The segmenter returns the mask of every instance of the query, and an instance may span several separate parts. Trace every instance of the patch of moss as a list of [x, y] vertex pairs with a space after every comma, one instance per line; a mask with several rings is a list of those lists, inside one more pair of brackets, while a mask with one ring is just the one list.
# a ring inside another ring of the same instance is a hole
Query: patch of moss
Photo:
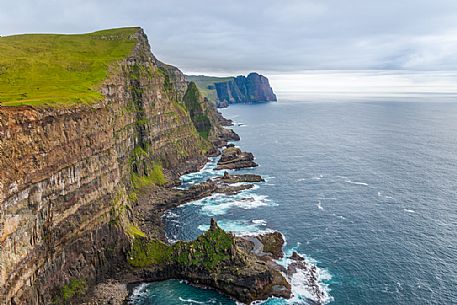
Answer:
[[189, 243], [179, 244], [176, 246], [179, 247], [185, 246], [179, 250], [188, 250], [180, 252], [191, 254], [187, 256], [181, 254], [178, 257], [178, 262], [187, 265], [202, 265], [209, 269], [214, 269], [219, 263], [230, 260], [230, 252], [235, 243], [232, 235], [217, 227], [216, 229], [210, 230], [199, 236], [196, 240]]
[[200, 136], [201, 137], [204, 139], [208, 139], [209, 135], [209, 131], [205, 130], [206, 131], [198, 131], [198, 133]]
[[168, 92], [172, 92], [173, 90], [172, 84], [169, 76], [168, 73], [164, 67], [158, 67], [158, 72], [164, 79], [164, 89]]
[[135, 267], [145, 267], [157, 264], [167, 263], [181, 265], [186, 267], [193, 266], [203, 266], [208, 269], [212, 270], [217, 268], [223, 262], [229, 262], [231, 258], [232, 252], [234, 245], [234, 239], [232, 235], [217, 227], [209, 230], [200, 236], [196, 240], [188, 242], [180, 241], [171, 246], [167, 245], [160, 241], [156, 240], [148, 241], [144, 239], [134, 240], [129, 256], [129, 263]]
[[163, 185], [167, 183], [167, 181], [163, 172], [163, 168], [160, 164], [154, 163], [151, 170], [149, 171], [147, 175], [140, 176], [140, 175], [136, 173], [132, 173], [131, 179], [132, 183], [134, 189], [139, 190], [143, 188], [145, 188], [154, 184], [157, 185]]
[[130, 223], [127, 225], [126, 232], [129, 236], [136, 238], [141, 237], [146, 237], [146, 235], [141, 229], [134, 225]]
[[162, 264], [167, 262], [170, 260], [172, 251], [171, 247], [162, 242], [158, 240], [153, 240], [149, 241], [145, 239], [140, 238], [133, 241], [131, 249], [129, 254], [128, 261], [131, 266], [141, 268], [149, 266], [156, 264]]
[[191, 119], [200, 136], [205, 139], [207, 139], [210, 130], [212, 126], [207, 114], [205, 113], [205, 109], [203, 109], [201, 102], [202, 98], [199, 90], [197, 86], [194, 82], [190, 82], [188, 86], [187, 90], [183, 98], [183, 102], [191, 117]]
[[87, 284], [85, 280], [83, 279], [71, 279], [69, 283], [63, 286], [62, 291], [62, 298], [64, 302], [65, 302], [71, 299], [76, 296], [80, 296], [84, 294], [87, 289]]
[[135, 192], [133, 191], [128, 194], [128, 198], [130, 202], [134, 203], [138, 201], [138, 194]]

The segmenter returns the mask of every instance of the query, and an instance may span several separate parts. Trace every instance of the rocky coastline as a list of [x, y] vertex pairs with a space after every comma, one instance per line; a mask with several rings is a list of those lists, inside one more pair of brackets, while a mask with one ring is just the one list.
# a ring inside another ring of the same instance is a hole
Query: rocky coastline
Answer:
[[[280, 233], [276, 232], [257, 237], [237, 237], [220, 229], [216, 221], [212, 218], [210, 230], [191, 243], [196, 243], [200, 239], [208, 239], [210, 244], [214, 243], [212, 233], [223, 236], [230, 245], [227, 249], [214, 249], [215, 253], [222, 252], [228, 255], [213, 266], [202, 266], [212, 262], [212, 258], [208, 257], [195, 265], [189, 264], [192, 256], [199, 252], [198, 245], [192, 244], [193, 252], [188, 253], [185, 245], [172, 250], [168, 255], [178, 259], [159, 263], [155, 261], [151, 264], [135, 261], [122, 267], [116, 275], [95, 286], [87, 296], [81, 300], [80, 304], [126, 304], [129, 295], [128, 286], [137, 283], [171, 279], [184, 279], [193, 284], [202, 285], [216, 289], [244, 303], [265, 299], [272, 296], [288, 298], [291, 294], [290, 284], [284, 276], [286, 270], [274, 261], [282, 256], [282, 248], [284, 241]], [[165, 236], [163, 218], [164, 213], [170, 209], [189, 202], [210, 196], [215, 193], [234, 194], [253, 187], [255, 183], [264, 182], [261, 176], [252, 174], [234, 175], [224, 171], [224, 175], [185, 189], [176, 188], [180, 183], [172, 183], [167, 187], [150, 186], [139, 194], [138, 203], [133, 212], [139, 228], [148, 238], [136, 238], [138, 252], [143, 252], [149, 245], [156, 244], [165, 249], [178, 247], [169, 243]], [[232, 160], [231, 169], [246, 168], [245, 164], [237, 158]], [[233, 144], [228, 144], [223, 148], [221, 160], [226, 153], [234, 148]], [[232, 141], [233, 137], [223, 138], [223, 142]], [[178, 258], [184, 256], [187, 261], [183, 264]], [[249, 152], [241, 154], [252, 156]], [[141, 253], [146, 258], [148, 253]], [[264, 249], [275, 249], [269, 252]], [[130, 259], [136, 255], [126, 258]]]
[[[257, 166], [251, 153], [242, 151], [229, 142], [240, 140], [239, 136], [227, 127], [233, 123], [224, 118], [211, 103], [200, 94], [195, 85], [187, 82], [179, 69], [160, 63], [151, 52], [147, 38], [140, 27], [88, 34], [92, 39], [125, 41], [132, 45], [132, 51], [107, 71], [108, 77], [100, 87], [100, 99], [90, 104], [65, 107], [0, 107], [0, 210], [0, 303], [8, 305], [37, 304], [120, 304], [125, 302], [130, 284], [171, 279], [182, 279], [194, 284], [214, 288], [241, 302], [248, 303], [274, 296], [288, 298], [292, 295], [290, 273], [304, 268], [299, 261], [290, 271], [275, 261], [282, 256], [284, 240], [280, 232], [259, 236], [239, 237], [223, 231], [213, 219], [209, 230], [193, 241], [170, 243], [166, 238], [162, 216], [168, 210], [191, 201], [207, 197], [215, 193], [236, 194], [264, 181], [258, 175], [239, 175], [226, 173], [222, 176], [185, 189], [178, 188], [180, 175], [200, 170], [207, 161], [208, 156], [220, 156], [216, 169], [233, 170]], [[45, 34], [40, 39], [49, 39]]]
[[[246, 304], [259, 300], [264, 300], [273, 296], [289, 299], [292, 295], [291, 282], [297, 272], [307, 272], [307, 284], [316, 304], [323, 304], [324, 295], [319, 285], [315, 266], [309, 264], [296, 251], [288, 258], [291, 262], [287, 268], [275, 262], [285, 256], [283, 249], [285, 242], [284, 236], [279, 232], [264, 233], [257, 235], [235, 236], [222, 230], [218, 225], [215, 219], [211, 219], [210, 229], [194, 241], [170, 244], [165, 235], [163, 217], [168, 210], [189, 202], [211, 196], [215, 193], [234, 194], [253, 187], [255, 183], [260, 183], [265, 181], [261, 176], [253, 174], [230, 174], [226, 171], [222, 175], [185, 189], [175, 188], [180, 184], [176, 182], [166, 187], [150, 187], [142, 192], [134, 211], [134, 218], [138, 220], [139, 227], [149, 238], [137, 239], [136, 251], [141, 253], [142, 259], [126, 265], [115, 276], [95, 286], [81, 304], [89, 305], [108, 304], [118, 305], [127, 304], [135, 286], [140, 283], [174, 279], [182, 279], [193, 285], [210, 287]], [[246, 163], [240, 161], [240, 155], [254, 159], [251, 153], [242, 152], [232, 144], [225, 144], [221, 154], [222, 164], [230, 164], [230, 170], [246, 168]], [[220, 243], [224, 239], [229, 245], [224, 249], [213, 248], [214, 253], [223, 253], [225, 257], [216, 262], [211, 257], [197, 258], [201, 253], [208, 252], [208, 248], [200, 249], [202, 240], [210, 245]], [[158, 247], [173, 259], [158, 262], [154, 257], [149, 265], [142, 260], [148, 257], [147, 247]], [[232, 141], [231, 137], [224, 142]], [[133, 260], [131, 255], [127, 260]]]

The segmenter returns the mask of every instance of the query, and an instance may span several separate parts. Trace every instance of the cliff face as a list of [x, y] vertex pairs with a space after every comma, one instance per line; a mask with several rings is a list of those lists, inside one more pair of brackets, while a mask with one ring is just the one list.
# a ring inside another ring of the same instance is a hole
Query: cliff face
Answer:
[[170, 80], [150, 52], [147, 40], [141, 29], [133, 35], [137, 45], [129, 56], [113, 66], [101, 89], [103, 100], [90, 106], [77, 106], [66, 108], [38, 108], [24, 107], [0, 108], [0, 304], [46, 304], [62, 301], [62, 288], [72, 291], [75, 287], [90, 285], [125, 262], [130, 240], [124, 232], [134, 231], [129, 210], [135, 203], [137, 184], [163, 183], [162, 169], [169, 180], [183, 172], [195, 168], [205, 159], [202, 155], [209, 146], [198, 134], [187, 111], [178, 102], [186, 90], [178, 76]]
[[225, 78], [218, 78], [202, 76], [187, 76], [188, 80], [196, 82], [202, 92], [206, 93], [208, 98], [216, 103], [218, 107], [226, 107], [230, 104], [235, 103], [253, 103], [260, 102], [277, 101], [277, 98], [266, 77], [257, 73], [253, 72], [246, 77], [241, 75], [241, 76]]
[[265, 76], [254, 73], [250, 73], [247, 77], [239, 76], [235, 78], [235, 83], [247, 100], [249, 102], [256, 102], [275, 101], [277, 100], [276, 96], [273, 92], [268, 80]]

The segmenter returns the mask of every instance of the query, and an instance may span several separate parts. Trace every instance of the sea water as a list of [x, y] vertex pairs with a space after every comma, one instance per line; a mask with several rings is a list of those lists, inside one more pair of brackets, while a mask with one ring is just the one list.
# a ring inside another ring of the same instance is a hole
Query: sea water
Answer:
[[[208, 228], [211, 217], [215, 217], [222, 227], [237, 234], [249, 234], [279, 230], [286, 238], [286, 255], [296, 250], [318, 267], [321, 286], [327, 293], [327, 303], [344, 305], [455, 304], [457, 297], [457, 103], [437, 102], [433, 98], [416, 102], [388, 101], [324, 102], [285, 101], [252, 105], [234, 105], [222, 111], [225, 116], [235, 121], [234, 130], [241, 135], [241, 141], [235, 144], [255, 155], [259, 167], [238, 172], [261, 174], [267, 182], [257, 184], [255, 188], [230, 196], [218, 194], [171, 210], [165, 217], [167, 235], [170, 240], [191, 240]], [[180, 281], [166, 281], [136, 287], [131, 304], [236, 304], [232, 300], [210, 289], [197, 288]], [[293, 277], [293, 300], [270, 299], [262, 304], [307, 304], [308, 293], [301, 273]], [[183, 188], [224, 173], [212, 170], [218, 158], [213, 158], [201, 172], [182, 176]], [[287, 258], [279, 262], [287, 265]]]

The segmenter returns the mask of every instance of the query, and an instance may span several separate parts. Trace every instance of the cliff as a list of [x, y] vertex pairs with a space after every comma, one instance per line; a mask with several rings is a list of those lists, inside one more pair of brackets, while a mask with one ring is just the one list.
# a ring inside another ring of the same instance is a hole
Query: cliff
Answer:
[[[198, 169], [206, 162], [208, 153], [214, 153], [229, 140], [240, 139], [233, 131], [221, 127], [227, 123], [193, 83], [188, 84], [179, 68], [161, 63], [153, 56], [143, 30], [139, 28], [125, 28], [80, 35], [26, 35], [0, 38], [0, 45], [8, 54], [0, 60], [0, 181], [0, 304], [75, 304], [95, 285], [108, 278], [129, 274], [136, 280], [153, 280], [177, 277], [212, 286], [243, 300], [251, 300], [275, 295], [287, 297], [290, 293], [289, 285], [278, 270], [269, 267], [235, 247], [232, 236], [213, 226], [213, 230], [192, 243], [170, 246], [165, 244], [160, 226], [160, 215], [168, 208], [200, 196], [207, 196], [216, 190], [212, 182], [184, 192], [172, 188], [180, 174]], [[140, 264], [141, 258], [154, 259], [158, 255], [165, 260]], [[279, 291], [272, 291], [273, 287], [284, 287]], [[221, 238], [225, 246], [219, 249]], [[192, 262], [203, 257], [204, 261]]]
[[[19, 107], [0, 107], [0, 304], [48, 304], [63, 296], [62, 291], [77, 282], [89, 286], [124, 263], [132, 235], [138, 231], [130, 214], [139, 188], [153, 184], [161, 184], [171, 181], [183, 172], [198, 168], [206, 159], [203, 155], [211, 145], [199, 136], [186, 109], [175, 99], [182, 91], [169, 82], [152, 55], [146, 37], [140, 28], [122, 29], [122, 35], [115, 31], [96, 35], [90, 34], [90, 40], [97, 44], [98, 40], [131, 45], [128, 54], [110, 64], [96, 94], [91, 94], [89, 104], [46, 99], [46, 103], [39, 103], [40, 107], [27, 106], [28, 100], [22, 100]], [[56, 39], [53, 35], [40, 35], [33, 40], [43, 40]], [[85, 55], [97, 62], [98, 53]], [[31, 105], [37, 105], [38, 98]]]
[[237, 103], [251, 103], [273, 101], [277, 101], [277, 98], [266, 77], [257, 73], [253, 72], [246, 77], [241, 75], [241, 76], [225, 78], [217, 78], [202, 76], [187, 76], [188, 80], [196, 82], [202, 92], [211, 100], [216, 103], [218, 107], [226, 107], [230, 104]]

